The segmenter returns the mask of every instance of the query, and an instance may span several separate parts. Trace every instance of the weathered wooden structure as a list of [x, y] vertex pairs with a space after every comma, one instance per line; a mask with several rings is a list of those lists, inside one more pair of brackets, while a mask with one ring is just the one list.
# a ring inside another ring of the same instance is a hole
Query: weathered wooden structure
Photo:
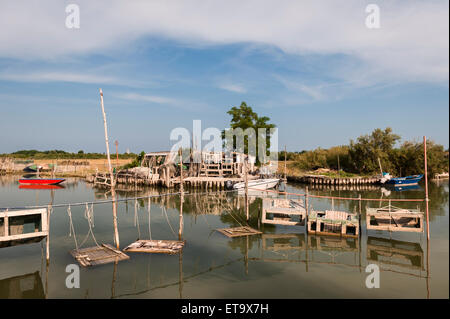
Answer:
[[[189, 158], [184, 158], [183, 163], [183, 178], [187, 187], [191, 187], [209, 189], [213, 188], [218, 189], [224, 189], [230, 184], [244, 181], [244, 160], [247, 155], [240, 153], [232, 152], [228, 155], [223, 152], [202, 152], [196, 151], [191, 153]], [[117, 184], [152, 185], [161, 185], [169, 188], [179, 185], [181, 171], [179, 162], [176, 152], [170, 151], [154, 152], [145, 154], [140, 167], [118, 171], [114, 176]], [[99, 185], [105, 185], [109, 184], [110, 175], [96, 171], [96, 173], [87, 177], [87, 181]], [[249, 165], [249, 174], [254, 173], [256, 169], [255, 164], [255, 158], [250, 156]], [[249, 175], [249, 179], [258, 177]]]
[[423, 232], [424, 214], [417, 209], [405, 209], [392, 206], [393, 205], [387, 205], [389, 206], [378, 208], [366, 208], [366, 228], [369, 230], [400, 231], [407, 232]]
[[286, 199], [278, 198], [264, 198], [262, 208], [262, 223], [267, 224], [290, 225], [300, 225], [304, 226], [306, 219], [306, 210], [304, 205], [303, 200]]
[[325, 210], [327, 211], [313, 211], [309, 214], [308, 219], [308, 233], [327, 235], [341, 236], [346, 237], [358, 237], [359, 233], [359, 220], [356, 214], [353, 214], [341, 211]]
[[99, 246], [72, 250], [70, 253], [82, 266], [86, 267], [116, 262], [129, 259], [129, 256], [118, 250], [108, 244], [103, 244]]
[[186, 241], [164, 240], [139, 240], [129, 245], [122, 250], [128, 252], [152, 253], [176, 254], [182, 251]]
[[39, 242], [48, 236], [49, 232], [47, 215], [48, 213], [46, 208], [42, 208], [40, 209], [19, 210], [11, 211], [4, 211], [0, 212], [0, 248], [3, 247], [13, 246], [23, 244]]

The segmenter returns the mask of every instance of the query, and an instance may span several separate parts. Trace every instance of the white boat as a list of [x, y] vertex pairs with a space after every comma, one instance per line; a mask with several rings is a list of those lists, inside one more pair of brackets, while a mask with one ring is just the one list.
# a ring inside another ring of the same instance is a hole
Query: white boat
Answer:
[[[264, 190], [269, 189], [274, 187], [279, 183], [280, 179], [254, 179], [256, 180], [252, 180], [248, 181], [248, 185], [249, 189], [256, 190]], [[245, 182], [240, 182], [233, 185], [233, 189], [239, 190], [241, 189], [245, 189]]]

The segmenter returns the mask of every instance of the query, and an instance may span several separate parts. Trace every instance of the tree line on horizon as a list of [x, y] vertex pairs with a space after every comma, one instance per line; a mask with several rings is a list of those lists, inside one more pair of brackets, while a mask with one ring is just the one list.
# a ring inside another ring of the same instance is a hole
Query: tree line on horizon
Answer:
[[[76, 153], [68, 152], [61, 150], [49, 150], [45, 151], [33, 150], [20, 150], [15, 152], [11, 153], [0, 154], [1, 157], [8, 157], [20, 159], [106, 159], [106, 153], [95, 153], [97, 152], [89, 153], [85, 153], [82, 149]], [[128, 159], [135, 158], [139, 155], [132, 153], [124, 153], [119, 155], [119, 159]], [[115, 154], [111, 154], [111, 158], [115, 158]]]
[[[344, 145], [332, 147], [327, 149], [319, 148], [310, 151], [292, 152], [286, 152], [286, 160], [291, 161], [290, 166], [300, 170], [314, 170], [320, 168], [324, 168], [358, 174], [371, 175], [380, 173], [380, 161], [383, 172], [388, 172], [392, 175], [397, 176], [405, 176], [424, 173], [424, 152], [423, 141], [405, 141], [396, 147], [396, 145], [400, 140], [400, 136], [393, 133], [391, 128], [388, 127], [383, 130], [379, 128], [375, 129], [370, 135], [361, 135], [355, 140], [350, 140], [349, 145]], [[428, 174], [432, 176], [437, 173], [448, 172], [449, 166], [449, 151], [444, 149], [443, 145], [438, 144], [431, 140], [427, 140], [427, 158]], [[285, 152], [279, 152], [279, 160], [284, 160], [285, 156]]]

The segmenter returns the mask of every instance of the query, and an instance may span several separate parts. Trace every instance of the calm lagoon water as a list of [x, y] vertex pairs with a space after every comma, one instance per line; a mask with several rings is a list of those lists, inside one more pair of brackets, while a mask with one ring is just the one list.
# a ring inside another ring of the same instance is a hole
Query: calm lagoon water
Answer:
[[[86, 268], [80, 267], [81, 285], [79, 289], [66, 289], [66, 265], [77, 263], [68, 252], [75, 248], [75, 236], [79, 246], [84, 240], [83, 248], [95, 246], [92, 236], [86, 237], [89, 229], [84, 206], [71, 207], [75, 235], [71, 233], [67, 208], [55, 208], [51, 217], [50, 246], [50, 262], [47, 268], [45, 260], [45, 241], [0, 249], [0, 298], [20, 297], [27, 298], [285, 298], [449, 298], [449, 187], [446, 181], [438, 183], [430, 182], [430, 251], [427, 255], [426, 233], [392, 233], [365, 230], [365, 206], [378, 207], [380, 202], [362, 202], [362, 226], [360, 239], [344, 239], [306, 234], [305, 227], [260, 225], [263, 235], [229, 239], [214, 229], [237, 226], [244, 221], [243, 197], [233, 193], [225, 193], [208, 195], [192, 193], [186, 195], [184, 206], [184, 237], [186, 245], [181, 255], [146, 254], [129, 253], [130, 259], [116, 263]], [[180, 201], [179, 195], [151, 199], [150, 215], [147, 200], [121, 202], [117, 207], [121, 249], [138, 239], [177, 239]], [[36, 205], [58, 204], [102, 200], [110, 196], [105, 190], [95, 189], [80, 179], [67, 179], [64, 189], [48, 190], [19, 189], [18, 176], [2, 176], [0, 180], [0, 207]], [[328, 188], [315, 189], [310, 187], [310, 194], [371, 198], [424, 198], [423, 188], [399, 192], [387, 192], [376, 186], [351, 190]], [[94, 204], [94, 234], [97, 242], [113, 244], [112, 204]], [[311, 199], [310, 203], [316, 210], [333, 208], [351, 212], [360, 210], [357, 201]], [[366, 289], [366, 265], [376, 263], [381, 269], [379, 289]], [[120, 198], [151, 195], [168, 192], [167, 190], [151, 188], [135, 190], [118, 190]], [[261, 199], [252, 197], [250, 208], [250, 225], [257, 229]], [[305, 185], [287, 185], [288, 192], [304, 193]], [[415, 208], [418, 203], [402, 203], [395, 206]], [[424, 212], [424, 204], [418, 205]]]

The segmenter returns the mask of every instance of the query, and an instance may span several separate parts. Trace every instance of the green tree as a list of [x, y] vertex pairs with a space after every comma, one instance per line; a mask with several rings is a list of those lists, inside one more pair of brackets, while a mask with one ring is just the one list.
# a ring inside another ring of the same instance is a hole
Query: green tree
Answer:
[[[270, 118], [266, 116], [259, 117], [257, 113], [253, 111], [251, 106], [249, 106], [243, 101], [239, 107], [234, 106], [226, 113], [232, 116], [231, 117], [230, 128], [235, 129], [240, 128], [245, 131], [246, 129], [251, 128], [255, 130], [256, 136], [255, 140], [257, 153], [261, 151], [265, 152], [266, 156], [268, 151], [270, 147], [270, 142], [271, 136], [270, 129], [276, 128], [276, 125], [269, 123]], [[258, 150], [258, 140], [264, 136], [259, 134], [258, 129], [264, 128], [266, 133], [266, 150]], [[248, 154], [249, 145], [249, 141], [247, 136], [245, 136], [244, 141], [244, 153]], [[225, 131], [222, 131], [222, 139], [225, 140]], [[236, 147], [236, 142], [234, 139], [233, 143], [233, 147]]]
[[365, 135], [358, 137], [356, 142], [352, 140], [350, 141], [349, 154], [351, 164], [354, 171], [361, 173], [372, 173], [379, 170], [378, 159], [379, 158], [383, 166], [383, 171], [390, 171], [393, 167], [390, 161], [390, 155], [396, 142], [400, 139], [399, 135], [392, 133], [392, 128], [388, 127], [384, 130], [377, 128], [369, 135]]

